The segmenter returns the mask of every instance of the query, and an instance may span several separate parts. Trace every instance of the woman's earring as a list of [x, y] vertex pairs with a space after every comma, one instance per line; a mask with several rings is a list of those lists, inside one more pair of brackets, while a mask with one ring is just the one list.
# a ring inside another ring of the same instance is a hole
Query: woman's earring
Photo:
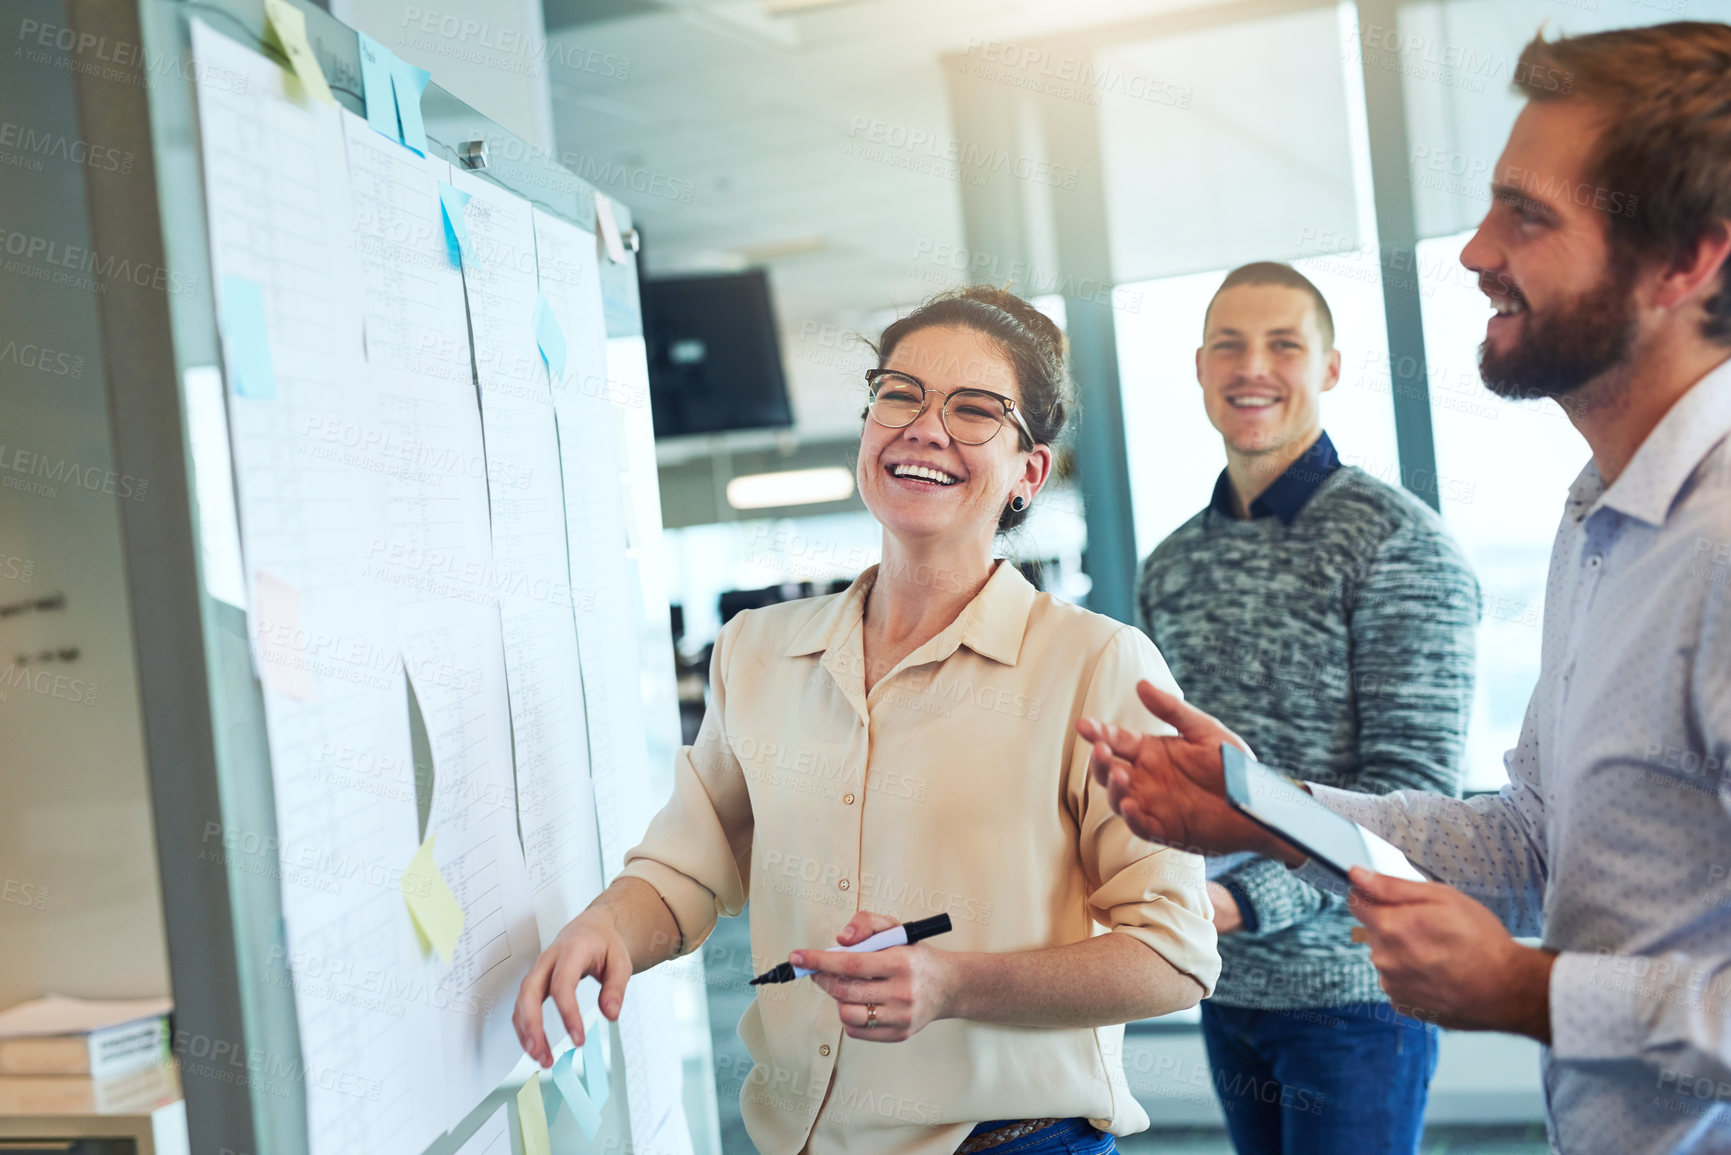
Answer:
[[1019, 494], [1014, 496], [1009, 506], [1013, 512], [1021, 512], [1027, 508], [1028, 503], [1026, 499]]

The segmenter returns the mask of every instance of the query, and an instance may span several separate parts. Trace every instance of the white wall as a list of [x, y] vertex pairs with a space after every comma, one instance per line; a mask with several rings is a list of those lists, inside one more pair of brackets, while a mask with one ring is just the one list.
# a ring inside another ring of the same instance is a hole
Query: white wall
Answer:
[[408, 61], [431, 72], [433, 81], [534, 146], [551, 152], [553, 141], [548, 52], [541, 0], [434, 0], [420, 4], [405, 4], [395, 0], [331, 0], [330, 11], [336, 18], [374, 38]]

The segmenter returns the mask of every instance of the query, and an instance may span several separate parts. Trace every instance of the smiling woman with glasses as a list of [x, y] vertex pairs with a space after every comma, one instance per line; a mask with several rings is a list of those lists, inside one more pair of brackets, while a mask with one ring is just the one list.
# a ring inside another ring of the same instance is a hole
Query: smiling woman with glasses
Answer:
[[[742, 1117], [761, 1152], [1102, 1153], [1149, 1121], [1124, 1082], [1122, 1023], [1192, 1006], [1211, 991], [1220, 967], [1201, 859], [1135, 839], [1088, 772], [1090, 749], [1074, 732], [1082, 715], [1150, 729], [1133, 687], [1142, 679], [1177, 692], [1163, 659], [1140, 631], [1037, 592], [1015, 566], [993, 556], [998, 535], [1021, 524], [1047, 480], [1070, 413], [1062, 333], [1037, 309], [1006, 291], [973, 287], [936, 298], [887, 328], [878, 344], [856, 466], [860, 494], [883, 528], [882, 559], [843, 593], [743, 612], [724, 627], [713, 649], [710, 705], [696, 745], [680, 751], [672, 797], [611, 887], [563, 931], [525, 978], [514, 1020], [527, 1053], [550, 1064], [541, 1006], [551, 996], [575, 1040], [583, 1031], [573, 992], [585, 975], [602, 979], [601, 1010], [616, 1019], [631, 974], [698, 947], [721, 916], [739, 914], [749, 898], [754, 972], [787, 962], [815, 973], [790, 983], [761, 985], [739, 1028], [756, 1064], [741, 1088]], [[934, 939], [866, 954], [823, 949], [945, 913], [953, 930]]]

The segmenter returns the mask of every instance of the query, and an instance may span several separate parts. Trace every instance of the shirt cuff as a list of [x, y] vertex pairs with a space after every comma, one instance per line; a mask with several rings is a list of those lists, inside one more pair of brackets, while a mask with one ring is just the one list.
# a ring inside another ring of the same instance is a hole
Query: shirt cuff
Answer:
[[714, 928], [718, 918], [714, 893], [688, 876], [655, 859], [641, 857], [629, 860], [620, 873], [620, 877], [629, 876], [641, 879], [656, 890], [672, 915], [682, 937], [677, 954], [684, 955], [696, 949]]
[[1629, 1059], [1638, 1056], [1643, 1048], [1646, 1035], [1642, 1002], [1645, 989], [1658, 981], [1635, 974], [1639, 960], [1624, 956], [1563, 952], [1556, 957], [1550, 977], [1549, 1000], [1553, 1054], [1559, 1059], [1571, 1060]]
[[1252, 934], [1257, 933], [1260, 921], [1257, 910], [1245, 887], [1236, 880], [1220, 879], [1219, 883], [1231, 896], [1238, 909], [1243, 933]]

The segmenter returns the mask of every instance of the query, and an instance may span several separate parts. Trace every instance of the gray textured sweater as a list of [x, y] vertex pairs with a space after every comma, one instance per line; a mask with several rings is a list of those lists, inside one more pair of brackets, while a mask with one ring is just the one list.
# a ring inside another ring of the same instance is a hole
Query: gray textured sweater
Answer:
[[[1465, 733], [1470, 711], [1479, 592], [1473, 572], [1435, 514], [1408, 493], [1344, 466], [1323, 480], [1289, 525], [1272, 515], [1242, 521], [1205, 509], [1160, 544], [1142, 565], [1137, 598], [1144, 628], [1163, 653], [1187, 699], [1237, 731], [1263, 761], [1299, 778], [1368, 793], [1418, 788], [1458, 795]], [[1352, 920], [1343, 899], [1304, 884], [1278, 862], [1254, 857], [1211, 872], [1239, 901], [1247, 926], [1219, 941], [1225, 968], [1213, 998], [1223, 1005], [1268, 1009], [1315, 1008], [1384, 1000], [1367, 948], [1350, 943]]]

